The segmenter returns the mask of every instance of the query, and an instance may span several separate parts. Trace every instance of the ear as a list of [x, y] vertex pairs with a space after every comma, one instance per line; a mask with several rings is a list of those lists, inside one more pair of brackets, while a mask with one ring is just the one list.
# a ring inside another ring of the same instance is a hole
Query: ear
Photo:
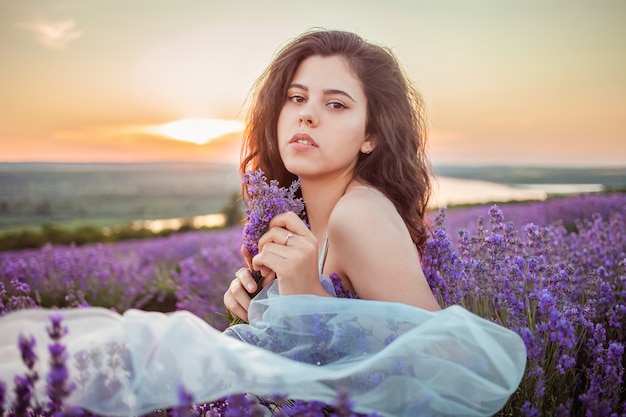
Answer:
[[376, 147], [376, 143], [375, 139], [371, 136], [367, 136], [360, 149], [361, 152], [365, 154], [370, 154], [374, 149]]

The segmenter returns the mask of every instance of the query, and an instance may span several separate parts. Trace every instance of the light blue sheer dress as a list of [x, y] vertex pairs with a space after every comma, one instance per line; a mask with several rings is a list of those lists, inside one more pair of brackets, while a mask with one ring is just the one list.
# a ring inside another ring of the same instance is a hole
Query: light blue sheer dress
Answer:
[[[167, 314], [130, 310], [121, 315], [102, 308], [57, 310], [69, 332], [63, 339], [68, 349], [70, 376], [77, 385], [68, 402], [102, 415], [129, 416], [144, 414], [156, 409], [177, 405], [181, 386], [192, 395], [195, 403], [211, 402], [230, 394], [245, 392], [261, 396], [283, 394], [291, 399], [316, 400], [331, 403], [336, 399], [338, 390], [348, 390], [358, 412], [394, 416], [489, 416], [501, 409], [520, 383], [525, 368], [526, 352], [521, 338], [514, 332], [477, 316], [458, 306], [451, 306], [435, 313], [398, 303], [306, 295], [280, 296], [275, 282], [263, 290], [251, 303], [249, 311], [250, 324], [238, 325], [220, 332], [189, 312], [181, 311]], [[5, 382], [10, 397], [14, 375], [26, 372], [16, 345], [19, 333], [32, 334], [36, 339], [40, 375], [46, 375], [48, 338], [46, 332], [52, 310], [30, 309], [10, 313], [0, 318], [0, 379]], [[336, 295], [333, 283], [328, 276], [320, 274], [323, 285], [331, 295]]]
[[[70, 333], [64, 339], [70, 355], [70, 376], [79, 383], [69, 402], [100, 414], [130, 416], [178, 404], [178, 388], [184, 387], [198, 403], [212, 401], [233, 393], [247, 392], [259, 395], [286, 394], [289, 398], [333, 402], [339, 389], [348, 389], [356, 410], [363, 413], [376, 412], [385, 416], [489, 416], [500, 410], [519, 384], [525, 368], [526, 354], [523, 342], [514, 332], [476, 316], [457, 305], [435, 312], [395, 303], [306, 295], [280, 296], [274, 283], [252, 301], [249, 313], [250, 324], [233, 327], [222, 333], [189, 312], [180, 311], [168, 314], [130, 310], [122, 315], [100, 308], [59, 310]], [[0, 379], [4, 380], [10, 395], [14, 375], [25, 372], [16, 343], [19, 332], [36, 336], [41, 376], [46, 374], [48, 310], [21, 310], [0, 318]]]

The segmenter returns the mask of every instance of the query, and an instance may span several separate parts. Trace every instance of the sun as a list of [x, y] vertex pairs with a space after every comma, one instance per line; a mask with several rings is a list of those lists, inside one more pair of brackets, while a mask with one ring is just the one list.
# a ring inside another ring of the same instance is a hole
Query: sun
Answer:
[[226, 134], [239, 132], [243, 130], [244, 126], [242, 122], [235, 120], [212, 119], [206, 118], [194, 118], [192, 119], [183, 119], [176, 121], [154, 126], [149, 126], [144, 130], [148, 133], [169, 137], [173, 139], [203, 145], [214, 139]]

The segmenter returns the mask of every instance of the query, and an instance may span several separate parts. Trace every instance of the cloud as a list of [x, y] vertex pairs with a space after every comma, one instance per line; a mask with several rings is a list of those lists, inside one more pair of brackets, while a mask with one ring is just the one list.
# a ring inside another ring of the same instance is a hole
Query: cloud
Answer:
[[39, 22], [18, 24], [18, 27], [29, 31], [33, 33], [40, 44], [46, 48], [58, 50], [64, 50], [70, 42], [75, 41], [83, 35], [83, 31], [76, 28], [76, 22], [72, 19], [52, 21], [43, 21]]

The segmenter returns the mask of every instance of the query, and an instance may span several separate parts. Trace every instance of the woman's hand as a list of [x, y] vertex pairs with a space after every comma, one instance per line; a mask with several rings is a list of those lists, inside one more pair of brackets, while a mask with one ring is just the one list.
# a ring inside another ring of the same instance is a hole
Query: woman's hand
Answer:
[[264, 277], [275, 276], [278, 281], [280, 295], [303, 294], [328, 295], [320, 284], [317, 261], [318, 262], [317, 240], [301, 219], [294, 212], [287, 212], [276, 216], [271, 220], [269, 229], [258, 242], [259, 252], [252, 260], [252, 266], [254, 270], [259, 270]]
[[[258, 286], [251, 272], [252, 258], [248, 250], [242, 246], [241, 251], [248, 267], [241, 268], [235, 273], [235, 277], [229, 286], [224, 296], [223, 300], [226, 307], [233, 315], [238, 317], [248, 323], [248, 311], [251, 300], [251, 295], [257, 291]], [[260, 286], [264, 287], [272, 281], [274, 277], [272, 273], [267, 275]]]
[[274, 217], [270, 223], [270, 228], [261, 238], [258, 243], [259, 251], [258, 255], [252, 258], [249, 252], [242, 247], [241, 251], [248, 267], [239, 269], [224, 296], [224, 303], [227, 309], [234, 315], [248, 322], [248, 311], [251, 300], [250, 294], [256, 292], [258, 286], [252, 275], [252, 270], [260, 271], [263, 277], [262, 288], [271, 283], [274, 279], [278, 279], [279, 291], [281, 295], [294, 294], [312, 294], [328, 296], [319, 281], [318, 266], [317, 240], [301, 219], [294, 212], [287, 212]]

